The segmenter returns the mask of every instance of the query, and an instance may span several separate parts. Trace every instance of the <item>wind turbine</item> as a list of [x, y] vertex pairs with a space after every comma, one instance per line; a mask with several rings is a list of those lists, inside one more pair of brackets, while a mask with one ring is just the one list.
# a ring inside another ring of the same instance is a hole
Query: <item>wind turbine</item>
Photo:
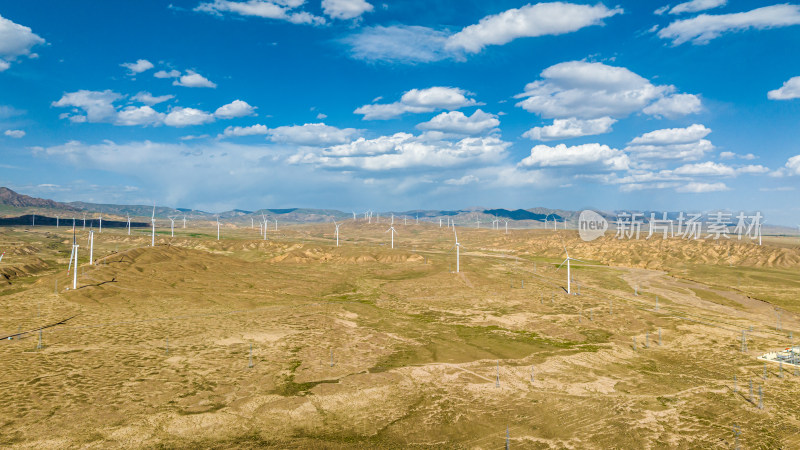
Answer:
[[219, 217], [220, 216], [216, 215], [217, 229], [217, 239], [219, 242], [220, 238], [220, 226]]
[[174, 237], [174, 225], [175, 217], [173, 216], [169, 216], [169, 218], [171, 222], [171, 237]]
[[567, 293], [571, 295], [571, 274], [570, 261], [586, 262], [584, 261], [569, 257], [568, 250], [564, 247], [567, 258], [558, 266], [557, 270], [561, 268], [566, 262], [567, 266]]
[[509, 220], [505, 219], [503, 219], [505, 223], [505, 234], [508, 234], [508, 226]]
[[102, 214], [100, 214], [99, 217], [99, 233], [102, 233]]
[[394, 221], [394, 216], [392, 212], [391, 217], [391, 224], [393, 227]]
[[480, 222], [479, 217], [476, 216], [476, 221], [478, 230], [480, 227]]
[[60, 216], [56, 215], [57, 223], [57, 228], [59, 228], [59, 217]]
[[417, 213], [416, 218], [416, 223], [418, 226], [419, 222], [419, 218]]
[[85, 230], [86, 214], [84, 211], [83, 216], [83, 225], [82, 229]]
[[442, 225], [442, 220], [440, 217], [439, 222], [439, 226], [441, 229]]
[[393, 250], [393, 238], [395, 234], [398, 234], [392, 225], [386, 232], [390, 232], [391, 240], [391, 247]]
[[353, 221], [356, 222], [357, 220], [356, 214], [355, 211], [352, 211], [353, 217]]
[[127, 234], [130, 235], [131, 231], [131, 220], [129, 214], [127, 216]]
[[185, 230], [186, 226], [186, 217], [184, 214], [183, 219], [183, 227]]
[[460, 251], [461, 245], [458, 241], [457, 236], [457, 234], [454, 229], [455, 242], [454, 246], [456, 250], [457, 257], [456, 266], [456, 273], [459, 273], [460, 269]]
[[336, 246], [339, 247], [339, 227], [343, 224], [339, 223], [337, 224], [334, 220], [334, 223], [336, 231], [335, 230], [336, 238]]
[[404, 226], [407, 225], [407, 216], [404, 216]]
[[495, 218], [492, 222], [493, 228], [496, 229], [499, 222], [499, 218], [498, 220], [495, 216]]
[[90, 226], [90, 231], [88, 239], [88, 244], [90, 248], [90, 255], [89, 264], [94, 266], [93, 261], [93, 231]]
[[79, 247], [77, 243], [74, 226], [73, 229], [73, 240], [72, 251], [70, 256], [70, 260], [68, 268], [68, 275], [74, 264], [73, 281], [73, 290], [75, 290], [77, 285], [77, 276], [78, 254], [78, 249]]
[[155, 219], [154, 215], [155, 211], [155, 204], [154, 202], [153, 210], [151, 218], [152, 231], [151, 238], [151, 247], [154, 247], [155, 237]]
[[278, 223], [277, 219], [274, 220], [275, 224], [275, 231], [278, 231]]

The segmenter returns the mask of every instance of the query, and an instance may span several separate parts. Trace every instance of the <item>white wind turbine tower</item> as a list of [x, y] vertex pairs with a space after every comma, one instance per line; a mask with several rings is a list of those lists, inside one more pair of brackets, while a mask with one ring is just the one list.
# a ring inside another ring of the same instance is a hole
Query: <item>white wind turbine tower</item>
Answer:
[[220, 238], [220, 227], [219, 216], [217, 215], [216, 214], [217, 232], [217, 239], [219, 242]]
[[73, 229], [73, 239], [72, 252], [70, 256], [70, 260], [68, 268], [68, 276], [70, 271], [74, 266], [73, 279], [73, 290], [75, 290], [77, 286], [77, 276], [78, 254], [78, 249], [79, 247], [77, 243], [74, 226]]
[[183, 227], [185, 230], [186, 226], [186, 217], [184, 214], [183, 219]]
[[393, 227], [394, 221], [394, 216], [392, 212], [391, 217], [391, 224]]
[[419, 218], [417, 213], [416, 218], [416, 223], [418, 226], [419, 222]]
[[171, 237], [174, 237], [174, 222], [176, 217], [172, 216], [169, 216], [169, 218], [171, 222]]
[[254, 229], [254, 219], [255, 218], [251, 217], [251, 229]]
[[86, 214], [87, 213], [83, 213], [83, 225], [82, 229], [85, 230]]
[[407, 225], [407, 216], [404, 216], [404, 226]]
[[477, 227], [479, 230], [480, 226], [480, 222], [479, 217], [476, 216], [476, 221]]
[[276, 219], [274, 220], [275, 224], [275, 231], [278, 231], [278, 220]]
[[457, 236], [457, 234], [454, 229], [455, 242], [454, 246], [456, 250], [457, 261], [456, 262], [456, 273], [459, 273], [460, 269], [460, 251], [461, 245], [458, 241]]
[[505, 234], [508, 234], [508, 226], [509, 220], [505, 219], [503, 219], [505, 223]]
[[586, 262], [584, 261], [569, 257], [566, 247], [564, 247], [567, 258], [558, 266], [557, 270], [561, 268], [566, 262], [567, 266], [567, 293], [571, 295], [571, 278], [570, 261]]
[[93, 231], [90, 226], [90, 231], [88, 239], [88, 243], [90, 250], [90, 255], [89, 264], [94, 266], [93, 261]]
[[334, 220], [336, 239], [336, 246], [339, 247], [339, 227], [343, 224], [339, 223], [337, 224]]
[[151, 236], [151, 247], [154, 247], [155, 237], [155, 219], [154, 215], [155, 211], [155, 204], [154, 202], [153, 210], [151, 218], [152, 231]]
[[355, 211], [352, 211], [353, 217], [353, 221], [356, 222], [357, 220], [356, 214]]
[[99, 217], [99, 233], [102, 233], [102, 214], [100, 214]]
[[439, 226], [441, 229], [442, 225], [442, 220], [440, 217], [439, 222]]
[[392, 250], [394, 248], [393, 245], [394, 240], [393, 238], [395, 234], [398, 234], [393, 226], [392, 226], [385, 232], [390, 232], [391, 240], [391, 246]]
[[498, 229], [497, 228], [499, 222], [499, 218], [498, 220], [495, 216], [495, 218], [492, 222], [492, 225], [494, 229]]
[[57, 223], [57, 228], [59, 228], [59, 217], [60, 216], [56, 215]]
[[130, 235], [131, 231], [131, 219], [128, 213], [127, 218], [127, 225], [126, 223], [127, 230], [127, 234]]

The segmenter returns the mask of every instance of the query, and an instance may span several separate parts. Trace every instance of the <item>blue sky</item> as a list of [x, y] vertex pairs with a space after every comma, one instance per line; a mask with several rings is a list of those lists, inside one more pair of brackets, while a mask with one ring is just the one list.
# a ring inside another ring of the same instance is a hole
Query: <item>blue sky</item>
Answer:
[[277, 0], [172, 2], [3, 2], [0, 8], [0, 184], [29, 194], [63, 200], [166, 205], [210, 210], [303, 207], [362, 209], [462, 208], [471, 206], [679, 210], [761, 210], [771, 223], [800, 223], [800, 206], [794, 201], [800, 178], [800, 57], [800, 5], [724, 0], [542, 3], [461, 1]]

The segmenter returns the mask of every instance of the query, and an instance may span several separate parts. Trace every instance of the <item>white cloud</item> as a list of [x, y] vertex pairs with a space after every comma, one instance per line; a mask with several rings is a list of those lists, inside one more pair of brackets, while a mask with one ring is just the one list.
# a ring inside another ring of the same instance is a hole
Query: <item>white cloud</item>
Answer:
[[705, 139], [700, 140], [695, 142], [680, 144], [658, 145], [633, 145], [627, 146], [624, 150], [633, 156], [638, 159], [671, 160], [696, 160], [703, 157], [707, 153], [714, 149], [713, 143]]
[[535, 127], [525, 132], [522, 136], [534, 140], [546, 141], [572, 138], [591, 135], [595, 135], [607, 133], [611, 131], [611, 126], [618, 121], [610, 117], [602, 117], [595, 119], [583, 120], [572, 117], [567, 119], [555, 119], [552, 125], [541, 127]]
[[39, 36], [32, 32], [31, 28], [19, 24], [0, 16], [0, 72], [7, 70], [10, 66], [10, 62], [15, 61], [18, 57], [27, 56], [30, 58], [35, 58], [36, 54], [30, 52], [34, 46], [45, 44], [45, 40]]
[[358, 134], [359, 130], [352, 128], [341, 129], [321, 123], [308, 123], [301, 126], [283, 126], [268, 130], [270, 140], [274, 142], [287, 143], [309, 146], [325, 146], [341, 144], [351, 141], [354, 135]]
[[690, 94], [674, 94], [662, 98], [641, 110], [646, 114], [661, 118], [659, 117], [675, 118], [681, 116], [700, 112], [701, 108], [701, 100], [696, 95]]
[[371, 104], [362, 106], [356, 109], [353, 113], [364, 115], [363, 120], [388, 119], [407, 113], [416, 113], [431, 112], [442, 109], [452, 110], [479, 104], [475, 100], [467, 97], [472, 94], [458, 88], [437, 86], [425, 89], [413, 89], [403, 94], [400, 101], [388, 104]]
[[131, 76], [148, 70], [153, 68], [155, 66], [147, 60], [143, 59], [139, 59], [134, 63], [124, 63], [120, 66], [127, 68], [130, 72]]
[[282, 20], [297, 24], [313, 24], [317, 25], [326, 23], [324, 19], [303, 11], [296, 9], [306, 2], [303, 0], [275, 0], [271, 1], [261, 0], [235, 1], [221, 0], [216, 0], [212, 2], [202, 3], [194, 8], [194, 11], [207, 13], [220, 16], [224, 13], [229, 12], [245, 16], [251, 16], [271, 19]]
[[745, 12], [717, 15], [702, 14], [692, 18], [673, 22], [658, 32], [659, 38], [672, 40], [673, 45], [679, 45], [691, 41], [695, 44], [706, 44], [711, 40], [720, 37], [723, 33], [741, 31], [752, 29], [766, 29], [796, 25], [800, 24], [800, 5], [783, 4], [764, 7]]
[[[52, 106], [61, 107], [74, 107], [82, 109], [86, 114], [86, 116], [70, 116], [70, 120], [74, 122], [81, 122], [87, 120], [90, 122], [107, 122], [112, 121], [116, 116], [116, 109], [113, 103], [123, 97], [121, 95], [110, 90], [98, 91], [80, 90], [72, 93], [66, 93], [57, 101], [52, 103]], [[79, 117], [84, 117], [83, 121]]]
[[690, 182], [679, 186], [675, 190], [681, 193], [700, 193], [717, 192], [730, 190], [724, 183], [720, 182], [713, 183], [695, 182]]
[[131, 97], [132, 100], [140, 102], [150, 106], [167, 101], [175, 97], [172, 95], [154, 96], [148, 92], [142, 91]]
[[489, 45], [501, 45], [522, 37], [534, 37], [546, 35], [557, 35], [575, 31], [588, 26], [602, 24], [602, 20], [623, 12], [620, 8], [608, 9], [602, 3], [592, 6], [558, 2], [551, 3], [540, 3], [507, 10], [499, 14], [485, 17], [476, 24], [467, 27], [448, 38], [445, 48], [452, 50], [464, 50], [471, 53], [476, 53]]
[[737, 168], [737, 174], [758, 174], [769, 173], [770, 169], [762, 165], [748, 165]]
[[359, 169], [367, 171], [381, 171], [411, 169], [438, 169], [471, 165], [483, 165], [500, 161], [506, 154], [506, 149], [511, 145], [494, 136], [482, 137], [468, 137], [455, 142], [443, 140], [429, 140], [422, 136], [416, 136], [406, 133], [397, 133], [392, 136], [384, 136], [371, 140], [360, 139], [350, 144], [332, 147], [319, 152], [299, 153], [288, 160], [292, 163], [314, 164], [323, 167], [345, 169]]
[[324, 14], [335, 19], [351, 19], [359, 17], [366, 12], [369, 12], [373, 10], [373, 6], [364, 0], [322, 0], [321, 4]]
[[247, 103], [237, 99], [230, 103], [222, 106], [217, 109], [214, 114], [217, 118], [228, 119], [255, 115], [255, 108]]
[[727, 0], [693, 0], [683, 3], [681, 3], [669, 10], [669, 14], [693, 13], [719, 7], [727, 4]]
[[221, 137], [242, 136], [261, 135], [265, 135], [268, 133], [268, 129], [265, 125], [259, 124], [246, 127], [232, 126], [227, 127], [222, 134], [217, 137]]
[[115, 122], [116, 125], [131, 126], [158, 125], [164, 121], [165, 115], [156, 111], [149, 106], [133, 107], [135, 106], [129, 106], [118, 112]]
[[719, 156], [722, 159], [732, 159], [737, 158], [747, 160], [752, 160], [757, 158], [754, 154], [750, 153], [746, 154], [743, 155], [732, 152], [725, 151], [720, 153]]
[[666, 85], [653, 85], [646, 79], [623, 67], [610, 66], [602, 63], [594, 63], [582, 61], [570, 61], [548, 67], [541, 74], [542, 79], [526, 85], [523, 93], [514, 97], [524, 99], [516, 104], [528, 111], [547, 118], [566, 118], [593, 119], [603, 117], [621, 118], [652, 105], [662, 99], [675, 97], [647, 111], [673, 115], [688, 111], [693, 111], [697, 106], [693, 104], [691, 96], [674, 95], [675, 87]]
[[711, 129], [706, 128], [703, 124], [694, 124], [685, 128], [679, 128], [661, 129], [646, 133], [632, 140], [630, 144], [645, 145], [658, 145], [681, 144], [689, 143], [698, 141], [711, 133]]
[[784, 168], [782, 169], [784, 174], [792, 176], [800, 176], [800, 155], [796, 155], [789, 158], [786, 163]]
[[173, 85], [177, 86], [192, 87], [217, 88], [217, 85], [201, 75], [193, 71], [188, 70], [185, 75], [181, 76], [178, 80], [173, 81]]
[[185, 108], [177, 107], [168, 113], [163, 121], [166, 126], [180, 127], [210, 123], [214, 121], [214, 116], [206, 112], [192, 108]]
[[449, 133], [468, 135], [477, 135], [495, 129], [500, 123], [496, 115], [484, 112], [478, 108], [471, 116], [467, 116], [463, 113], [459, 111], [443, 112], [426, 122], [421, 123], [417, 125], [418, 129], [439, 131]]
[[679, 167], [674, 170], [674, 173], [679, 175], [702, 176], [733, 176], [737, 173], [735, 169], [726, 165], [709, 161], [701, 163], [684, 165]]
[[181, 72], [173, 69], [169, 71], [161, 70], [154, 73], [154, 77], [159, 78], [177, 78], [181, 76]]
[[316, 117], [317, 119], [322, 120], [323, 120], [328, 117], [326, 114], [322, 113], [318, 113]]
[[624, 152], [596, 143], [590, 143], [568, 147], [564, 144], [559, 144], [554, 147], [543, 145], [534, 146], [531, 150], [531, 154], [520, 162], [517, 166], [524, 167], [538, 167], [542, 168], [549, 167], [595, 166], [604, 170], [627, 170], [629, 166], [629, 158]]
[[12, 130], [5, 130], [4, 135], [14, 138], [21, 138], [25, 136], [26, 132], [22, 130], [19, 130], [16, 129]]
[[478, 177], [472, 174], [468, 174], [456, 179], [448, 179], [444, 181], [445, 184], [452, 185], [461, 186], [469, 184], [476, 183], [480, 181]]
[[768, 92], [768, 98], [772, 100], [786, 100], [800, 98], [800, 75], [789, 79], [788, 81], [784, 82], [781, 88], [774, 90]]
[[394, 63], [421, 63], [437, 61], [452, 58], [458, 58], [458, 55], [445, 50], [444, 46], [448, 37], [448, 33], [421, 26], [393, 25], [395, 26], [381, 26], [367, 27], [359, 32], [341, 39], [342, 43], [349, 47], [349, 56], [355, 59], [369, 61], [378, 61]]

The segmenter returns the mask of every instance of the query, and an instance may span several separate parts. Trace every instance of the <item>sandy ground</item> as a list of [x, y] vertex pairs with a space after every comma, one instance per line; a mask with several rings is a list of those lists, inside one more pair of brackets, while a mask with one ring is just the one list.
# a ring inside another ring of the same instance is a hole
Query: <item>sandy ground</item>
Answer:
[[[115, 231], [95, 235], [96, 265], [89, 265], [82, 253], [78, 290], [70, 290], [66, 267], [71, 233], [53, 228], [0, 230], [0, 245], [10, 249], [0, 268], [8, 276], [0, 292], [0, 336], [33, 329], [77, 315], [66, 323], [43, 330], [41, 349], [37, 330], [0, 343], [1, 446], [13, 448], [257, 448], [501, 448], [508, 432], [512, 448], [733, 448], [733, 424], [741, 427], [740, 443], [746, 448], [799, 448], [800, 375], [769, 365], [765, 376], [760, 354], [788, 345], [798, 329], [799, 251], [790, 245], [755, 247], [751, 244], [668, 241], [582, 243], [571, 232], [459, 230], [462, 272], [455, 275], [451, 233], [431, 225], [403, 226], [394, 250], [388, 248], [383, 225], [345, 224], [338, 249], [325, 225], [288, 226], [265, 242], [248, 229], [229, 229], [218, 243], [207, 230], [188, 230], [172, 240], [162, 235], [152, 249], [147, 236], [127, 236]], [[591, 263], [572, 266], [581, 295], [565, 295], [565, 270], [556, 270], [564, 246]], [[747, 330], [747, 352], [741, 352], [741, 330]], [[776, 287], [774, 297], [762, 295], [766, 284]], [[777, 330], [775, 305], [780, 303], [781, 329]], [[758, 387], [763, 391], [763, 409], [758, 408]]]

